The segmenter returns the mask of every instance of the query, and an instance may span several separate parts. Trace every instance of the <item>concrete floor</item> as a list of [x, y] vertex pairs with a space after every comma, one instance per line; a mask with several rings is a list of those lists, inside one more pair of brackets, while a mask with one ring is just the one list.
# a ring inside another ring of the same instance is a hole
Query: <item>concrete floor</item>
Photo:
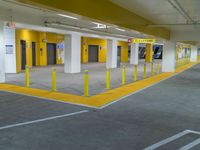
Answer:
[[[125, 98], [103, 109], [94, 109], [56, 102], [14, 94], [4, 92], [0, 92], [0, 149], [4, 150], [88, 150], [151, 150], [156, 149], [163, 150], [176, 150], [186, 145], [188, 149], [196, 150], [200, 149], [200, 141], [192, 142], [200, 138], [199, 132], [191, 132], [170, 141], [174, 135], [178, 136], [186, 130], [200, 131], [200, 97], [200, 65], [197, 65], [182, 73]], [[43, 120], [39, 122], [33, 122], [33, 120], [75, 112], [84, 110], [88, 110], [88, 112], [75, 115], [56, 118], [48, 120]], [[157, 143], [158, 146], [162, 140], [160, 147], [153, 148], [148, 146]], [[30, 124], [21, 125], [16, 123], [27, 122], [28, 120]], [[166, 137], [169, 143], [162, 142]], [[188, 144], [194, 146], [189, 149]], [[150, 149], [144, 149], [148, 147]]]
[[[55, 66], [57, 70], [57, 91], [67, 93], [79, 95], [83, 95], [83, 90], [84, 84], [83, 86], [84, 81], [83, 80], [84, 70], [89, 70], [89, 94], [91, 95], [95, 95], [97, 94], [105, 91], [105, 78], [106, 64], [104, 63], [89, 63], [91, 64], [86, 64], [82, 65], [82, 72], [80, 73], [72, 74], [68, 74], [64, 73], [64, 67], [63, 65], [59, 65]], [[30, 87], [35, 88], [43, 89], [47, 90], [51, 90], [51, 74], [52, 66], [47, 66], [49, 67], [35, 67], [30, 70], [30, 80], [31, 84]], [[7, 74], [6, 77], [6, 83], [11, 84], [22, 86], [24, 86], [25, 82], [25, 73], [23, 72], [24, 73], [14, 74]], [[121, 68], [111, 69], [111, 88], [115, 88], [121, 86]], [[133, 65], [127, 64], [127, 83], [132, 83], [133, 81]], [[139, 62], [138, 69], [138, 80], [141, 80], [143, 77], [143, 70], [144, 60], [140, 60]], [[147, 67], [147, 76], [150, 76], [150, 64], [148, 64]], [[161, 63], [161, 60], [154, 60], [155, 64], [160, 63]], [[156, 73], [156, 67], [154, 67], [155, 71]]]

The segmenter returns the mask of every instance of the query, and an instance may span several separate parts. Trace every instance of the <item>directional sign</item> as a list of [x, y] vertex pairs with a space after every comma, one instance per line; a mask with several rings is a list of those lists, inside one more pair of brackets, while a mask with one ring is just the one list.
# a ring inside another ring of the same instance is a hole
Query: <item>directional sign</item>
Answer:
[[156, 41], [156, 39], [132, 39], [132, 43], [155, 43]]

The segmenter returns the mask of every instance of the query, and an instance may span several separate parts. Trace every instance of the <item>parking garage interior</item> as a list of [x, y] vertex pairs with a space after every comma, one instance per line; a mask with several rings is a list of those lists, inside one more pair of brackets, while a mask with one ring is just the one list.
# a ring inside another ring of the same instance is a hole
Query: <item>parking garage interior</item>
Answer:
[[[1, 0], [0, 5], [0, 150], [28, 150], [52, 150], [56, 149], [83, 150], [97, 149], [102, 150], [152, 150], [156, 149], [179, 150], [199, 149], [200, 141], [200, 130], [198, 126], [199, 89], [200, 35], [198, 15], [200, 16], [197, 6], [200, 4], [198, 0], [160, 0], [139, 1], [119, 0], [94, 1], [90, 0], [67, 1], [61, 0], [56, 1], [30, 0]], [[156, 5], [160, 7], [155, 10]]]

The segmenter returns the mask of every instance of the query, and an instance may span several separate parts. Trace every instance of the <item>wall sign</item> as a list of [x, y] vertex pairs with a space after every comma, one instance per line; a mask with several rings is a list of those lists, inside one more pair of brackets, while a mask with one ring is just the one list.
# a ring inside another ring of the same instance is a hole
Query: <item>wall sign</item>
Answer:
[[156, 41], [156, 39], [132, 39], [132, 43], [155, 43]]
[[13, 45], [5, 45], [6, 49], [6, 54], [13, 54], [14, 52], [13, 53], [14, 49], [13, 51]]

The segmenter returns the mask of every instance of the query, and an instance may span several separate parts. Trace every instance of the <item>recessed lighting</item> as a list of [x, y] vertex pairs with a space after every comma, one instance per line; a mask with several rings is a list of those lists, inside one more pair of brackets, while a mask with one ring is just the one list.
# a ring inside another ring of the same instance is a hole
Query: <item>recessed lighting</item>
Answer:
[[123, 32], [127, 31], [126, 30], [118, 28], [115, 29]]
[[92, 28], [103, 29], [108, 27], [104, 24], [99, 23], [95, 22], [91, 22], [96, 25], [98, 26]]
[[63, 14], [58, 14], [58, 15], [63, 17], [72, 19], [77, 20], [78, 20], [78, 18], [67, 15]]

